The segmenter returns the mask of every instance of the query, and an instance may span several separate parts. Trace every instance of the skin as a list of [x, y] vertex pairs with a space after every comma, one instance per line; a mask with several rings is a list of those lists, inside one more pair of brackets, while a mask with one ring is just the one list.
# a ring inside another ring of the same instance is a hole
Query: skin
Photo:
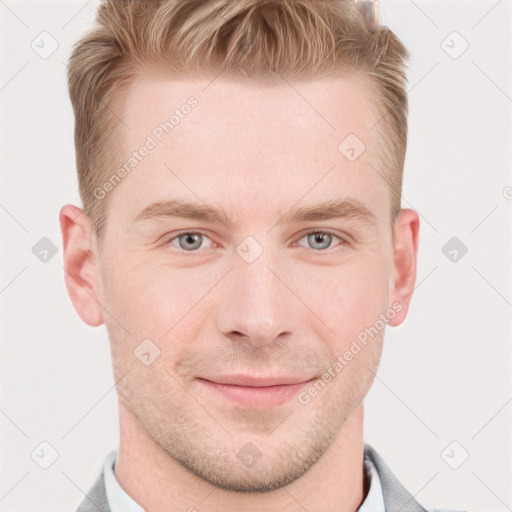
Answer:
[[[148, 511], [199, 510], [355, 512], [368, 492], [363, 472], [363, 400], [371, 386], [380, 360], [385, 329], [381, 329], [308, 404], [301, 404], [296, 396], [280, 405], [264, 407], [242, 406], [211, 389], [198, 379], [237, 373], [319, 379], [365, 328], [374, 325], [379, 316], [398, 303], [401, 309], [387, 324], [398, 325], [405, 319], [415, 282], [419, 221], [415, 211], [404, 208], [392, 225], [389, 187], [377, 172], [380, 150], [370, 130], [381, 116], [369, 100], [369, 88], [359, 76], [339, 76], [268, 87], [227, 80], [174, 79], [154, 69], [148, 70], [130, 86], [121, 116], [128, 127], [120, 145], [128, 155], [143, 144], [148, 134], [191, 96], [197, 98], [198, 106], [109, 193], [104, 241], [99, 245], [89, 217], [78, 207], [68, 204], [61, 209], [66, 287], [78, 314], [90, 327], [105, 324], [108, 332], [119, 403], [120, 443], [114, 474], [128, 494]], [[175, 198], [218, 205], [233, 217], [234, 225], [173, 217], [133, 222], [138, 213], [151, 203]], [[375, 216], [374, 224], [347, 217], [284, 223], [280, 219], [292, 208], [348, 197], [362, 204]], [[337, 149], [341, 141], [352, 132], [365, 142], [366, 150], [352, 163]], [[161, 355], [146, 367], [132, 352], [146, 338], [157, 346]], [[251, 264], [237, 253], [237, 246], [250, 235], [263, 251]], [[245, 466], [236, 455], [249, 442], [262, 454], [254, 467]], [[175, 234], [182, 230], [205, 235], [195, 241]], [[308, 234], [330, 232], [319, 239]]]

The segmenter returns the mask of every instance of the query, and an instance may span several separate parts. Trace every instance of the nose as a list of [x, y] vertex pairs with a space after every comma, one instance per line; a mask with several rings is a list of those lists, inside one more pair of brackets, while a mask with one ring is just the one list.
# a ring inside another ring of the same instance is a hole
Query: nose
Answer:
[[301, 307], [301, 302], [294, 294], [294, 284], [290, 268], [287, 269], [274, 258], [269, 257], [267, 249], [256, 260], [249, 263], [236, 255], [233, 269], [230, 273], [222, 289], [222, 295], [219, 299], [217, 326], [222, 333], [228, 338], [255, 345], [261, 346], [273, 344], [294, 332], [304, 312]]

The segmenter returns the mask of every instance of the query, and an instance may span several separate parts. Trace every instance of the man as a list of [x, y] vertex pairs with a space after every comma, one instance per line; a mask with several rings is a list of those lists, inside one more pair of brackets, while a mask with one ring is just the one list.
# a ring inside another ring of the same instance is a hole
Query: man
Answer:
[[107, 327], [119, 402], [120, 447], [107, 456], [101, 473], [78, 511], [244, 511], [255, 510], [328, 512], [425, 511], [397, 480], [377, 453], [363, 442], [363, 400], [371, 386], [380, 361], [385, 325], [398, 326], [406, 317], [416, 277], [419, 218], [414, 210], [400, 208], [401, 184], [407, 137], [406, 49], [387, 27], [371, 32], [352, 3], [341, 0], [180, 0], [142, 1], [104, 1], [98, 9], [98, 25], [76, 45], [69, 63], [69, 90], [76, 117], [75, 140], [80, 192], [84, 209], [67, 204], [61, 211], [66, 286], [77, 313], [87, 325]]

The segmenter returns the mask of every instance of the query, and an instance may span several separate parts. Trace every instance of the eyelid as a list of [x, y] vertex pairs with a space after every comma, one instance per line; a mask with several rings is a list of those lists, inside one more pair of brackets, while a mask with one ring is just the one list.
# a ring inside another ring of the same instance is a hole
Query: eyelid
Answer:
[[[326, 249], [321, 250], [317, 250], [311, 249], [316, 253], [326, 253], [336, 249], [341, 246], [348, 245], [347, 237], [343, 237], [329, 229], [321, 229], [316, 229], [308, 230], [302, 233], [298, 238], [296, 243], [305, 237], [309, 235], [318, 233], [323, 234], [327, 234], [331, 235], [339, 240], [338, 245], [333, 246]], [[303, 248], [308, 248], [307, 246]]]
[[[177, 232], [166, 235], [162, 238], [164, 239], [163, 246], [171, 246], [171, 242], [183, 235], [187, 234], [192, 235], [199, 234], [209, 239], [214, 243], [210, 236], [204, 232], [200, 230], [185, 229]], [[177, 247], [172, 246], [178, 254], [184, 253], [187, 254], [195, 254], [200, 252], [200, 250], [186, 251]]]
[[[315, 253], [321, 254], [324, 253], [328, 253], [344, 246], [349, 245], [348, 236], [342, 236], [334, 232], [330, 229], [312, 228], [302, 232], [296, 239], [293, 245], [295, 245], [306, 236], [317, 233], [324, 234], [328, 234], [333, 236], [339, 240], [339, 243], [335, 246], [324, 249], [317, 250], [303, 246], [297, 245], [297, 247], [309, 249]], [[172, 246], [174, 250], [177, 254], [186, 254], [190, 255], [199, 254], [203, 251], [198, 249], [190, 251], [187, 251], [179, 248], [172, 245], [171, 242], [183, 235], [188, 234], [194, 235], [199, 234], [211, 240], [214, 245], [215, 243], [208, 234], [201, 230], [186, 229], [164, 236], [164, 246]]]

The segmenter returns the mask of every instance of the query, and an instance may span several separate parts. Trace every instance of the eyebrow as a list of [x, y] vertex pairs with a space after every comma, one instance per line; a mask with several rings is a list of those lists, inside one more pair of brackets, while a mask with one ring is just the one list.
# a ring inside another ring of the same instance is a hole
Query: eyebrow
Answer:
[[[314, 205], [291, 209], [281, 217], [277, 224], [311, 221], [323, 221], [338, 218], [346, 218], [360, 221], [374, 227], [377, 223], [376, 215], [368, 208], [359, 201], [351, 198], [330, 200]], [[152, 221], [168, 218], [176, 217], [213, 223], [222, 223], [229, 227], [233, 227], [235, 223], [229, 214], [216, 206], [174, 199], [151, 204], [144, 208], [135, 218], [133, 222]]]

